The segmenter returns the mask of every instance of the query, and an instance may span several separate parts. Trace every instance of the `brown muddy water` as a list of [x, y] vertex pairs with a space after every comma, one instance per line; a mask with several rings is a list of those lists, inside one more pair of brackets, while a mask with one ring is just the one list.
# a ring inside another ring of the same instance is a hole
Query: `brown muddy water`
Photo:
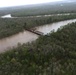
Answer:
[[[18, 44], [18, 43], [22, 43], [20, 44], [31, 42], [36, 40], [39, 36], [40, 35], [37, 35], [28, 31], [24, 31], [22, 32], [21, 32], [12, 36], [5, 38], [1, 39], [0, 42], [0, 52], [3, 52], [9, 49], [10, 48], [16, 47]], [[55, 31], [58, 31], [56, 30], [62, 26], [67, 25], [69, 23], [76, 22], [76, 19], [73, 19], [71, 20], [62, 21], [58, 22], [49, 24], [37, 27], [36, 26], [36, 31], [39, 31], [43, 33], [44, 35], [51, 32], [54, 28]]]

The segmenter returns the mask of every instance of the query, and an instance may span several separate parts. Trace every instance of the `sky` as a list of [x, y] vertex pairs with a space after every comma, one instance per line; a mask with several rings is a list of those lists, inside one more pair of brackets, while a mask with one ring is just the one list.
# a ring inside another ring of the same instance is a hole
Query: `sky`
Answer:
[[36, 4], [49, 2], [61, 1], [63, 0], [0, 0], [0, 7], [5, 7], [14, 6], [23, 5]]

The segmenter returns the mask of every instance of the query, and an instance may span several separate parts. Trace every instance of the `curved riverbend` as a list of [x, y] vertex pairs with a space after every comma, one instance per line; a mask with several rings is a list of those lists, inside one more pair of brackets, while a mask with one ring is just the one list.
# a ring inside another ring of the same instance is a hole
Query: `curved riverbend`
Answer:
[[57, 31], [57, 29], [61, 27], [62, 26], [67, 25], [69, 23], [76, 22], [76, 19], [74, 19], [70, 20], [62, 21], [54, 23], [41, 26], [37, 27], [36, 26], [36, 31], [40, 31], [40, 32], [44, 33], [45, 36], [46, 34], [51, 32], [52, 30]]
[[[0, 52], [6, 51], [8, 48], [12, 48], [17, 46], [18, 43], [22, 43], [21, 44], [29, 42], [35, 41], [39, 36], [35, 34], [28, 31], [24, 31], [22, 32], [21, 32], [12, 36], [5, 38], [1, 39], [0, 42]], [[61, 25], [62, 26], [69, 24], [68, 23], [76, 22], [76, 19], [74, 19], [70, 20], [62, 21], [50, 24], [49, 24], [42, 26], [36, 27], [36, 31], [39, 31], [44, 33], [44, 35], [51, 32], [54, 28], [55, 31], [57, 31], [58, 27], [59, 29]]]

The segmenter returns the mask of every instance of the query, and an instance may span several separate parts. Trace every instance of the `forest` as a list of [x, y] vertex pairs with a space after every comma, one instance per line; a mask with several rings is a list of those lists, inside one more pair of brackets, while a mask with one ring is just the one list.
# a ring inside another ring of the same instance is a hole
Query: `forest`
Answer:
[[33, 17], [29, 18], [31, 17], [26, 18], [28, 17], [22, 18], [0, 18], [0, 39], [7, 37], [22, 31], [26, 29], [34, 28], [34, 27], [42, 25], [49, 24], [55, 22], [61, 21], [65, 20], [74, 19], [76, 18], [76, 14], [71, 14], [69, 15], [58, 15], [48, 16], [44, 17], [46, 16], [40, 17]]
[[0, 53], [0, 75], [76, 75], [76, 21], [75, 23], [69, 24], [65, 26], [58, 29], [57, 32], [52, 31], [52, 33], [50, 33], [44, 36], [40, 36], [37, 40], [31, 43], [23, 44], [24, 45], [18, 44], [18, 47], [16, 48], [11, 49], [3, 53]]
[[[0, 53], [0, 75], [76, 75], [76, 22], [60, 27], [56, 32], [54, 30], [49, 33], [48, 34], [39, 36], [40, 37], [36, 40], [30, 43], [22, 44], [18, 43], [18, 46], [16, 47], [10, 48], [5, 51], [6, 52]], [[70, 2], [50, 3], [39, 4], [29, 5], [20, 6], [12, 7], [0, 8], [0, 40], [2, 40], [2, 39], [18, 33], [21, 32], [23, 32], [25, 30], [32, 29], [32, 28], [44, 25], [49, 24], [56, 22], [73, 19], [76, 19], [76, 1], [74, 2]], [[6, 15], [8, 14], [11, 14], [12, 16], [12, 18], [1, 18], [1, 16]], [[46, 15], [53, 15], [51, 16], [44, 16]], [[42, 16], [40, 17], [35, 17], [37, 16]], [[65, 14], [70, 14], [68, 15], [64, 15]], [[58, 14], [62, 14], [62, 15], [58, 15]]]
[[10, 14], [14, 17], [21, 17], [30, 16], [41, 15], [45, 15], [49, 14], [47, 15], [52, 14], [57, 14], [62, 13], [60, 14], [65, 13], [76, 13], [76, 2], [70, 2], [72, 3], [63, 2], [65, 3], [62, 2], [58, 3], [54, 2], [56, 3], [49, 3], [41, 4], [29, 5], [25, 6], [27, 5], [23, 6], [9, 7], [4, 8], [0, 8], [0, 16], [7, 15], [5, 14]]

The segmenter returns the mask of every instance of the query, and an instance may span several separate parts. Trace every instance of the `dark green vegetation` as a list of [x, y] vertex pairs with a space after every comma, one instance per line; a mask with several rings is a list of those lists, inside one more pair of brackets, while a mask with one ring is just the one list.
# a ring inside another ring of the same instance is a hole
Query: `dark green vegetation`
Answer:
[[[15, 18], [5, 19], [1, 19], [0, 17], [0, 39], [6, 37], [10, 36], [11, 35], [15, 34], [21, 31], [22, 31], [27, 28], [27, 29], [42, 25], [51, 23], [55, 22], [69, 19], [73, 19], [76, 18], [76, 2], [69, 3], [61, 2], [59, 3], [48, 3], [36, 5], [32, 5], [28, 6], [30, 5], [25, 6], [11, 7], [4, 8], [0, 8], [0, 16], [2, 16], [8, 14], [12, 14], [10, 15], [17, 17], [21, 17], [19, 18]], [[28, 18], [25, 16], [29, 16], [42, 15], [57, 14], [59, 14], [60, 13], [70, 13], [70, 15], [54, 16], [48, 17], [50, 16], [46, 17], [42, 16], [43, 17], [34, 17]], [[23, 17], [25, 18], [20, 18]]]
[[0, 18], [0, 39], [6, 37], [7, 37], [11, 35], [15, 34], [24, 30], [24, 29], [28, 29], [38, 26], [46, 24], [49, 24], [55, 22], [66, 20], [72, 19], [76, 18], [76, 14], [69, 14], [71, 15], [66, 15], [56, 16], [46, 17], [42, 16], [44, 17], [40, 17], [26, 18]]
[[21, 17], [24, 16], [22, 17], [26, 16], [39, 15], [53, 14], [62, 13], [76, 13], [76, 2], [66, 3], [65, 1], [64, 3], [62, 2], [58, 3], [48, 3], [44, 4], [32, 5], [22, 6], [16, 7], [12, 7], [4, 8], [0, 9], [0, 15], [12, 14], [12, 16], [14, 16], [19, 17], [17, 16]]
[[76, 23], [71, 23], [73, 24], [70, 24], [64, 27], [61, 27], [57, 32], [53, 32], [50, 34], [48, 34], [44, 36], [42, 36], [34, 42], [30, 44], [26, 44], [20, 45], [18, 47], [1, 54], [0, 55], [0, 75], [76, 75]]

